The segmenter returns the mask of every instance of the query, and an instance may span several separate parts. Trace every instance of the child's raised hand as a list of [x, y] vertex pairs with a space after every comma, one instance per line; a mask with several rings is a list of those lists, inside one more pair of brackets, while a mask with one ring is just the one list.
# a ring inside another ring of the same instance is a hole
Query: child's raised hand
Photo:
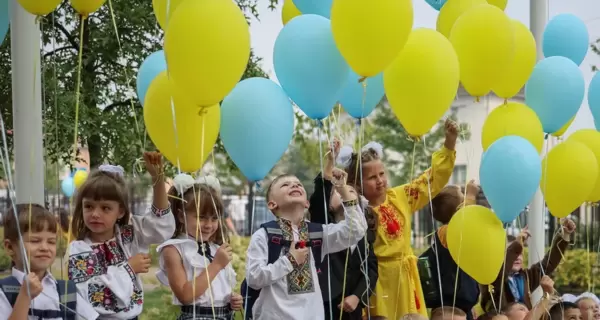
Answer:
[[296, 246], [297, 242], [295, 241], [291, 244], [290, 248], [289, 253], [293, 258], [296, 264], [299, 265], [303, 264], [307, 260], [309, 249], [308, 247], [303, 247], [301, 248]]
[[459, 132], [459, 128], [458, 124], [454, 121], [450, 119], [447, 119], [445, 123], [445, 147], [451, 150], [455, 150], [456, 141], [458, 137]]
[[129, 258], [128, 263], [132, 270], [137, 274], [142, 273], [146, 273], [148, 272], [151, 265], [151, 259], [149, 255], [143, 253], [139, 253]]
[[549, 294], [553, 294], [554, 292], [554, 282], [549, 276], [545, 275], [541, 278], [540, 285], [542, 287], [543, 291]]
[[517, 238], [518, 241], [523, 244], [524, 243], [531, 237], [530, 231], [529, 233], [528, 228], [527, 226], [523, 228]]
[[480, 190], [480, 189], [479, 185], [475, 183], [475, 180], [470, 180], [466, 188], [466, 193], [467, 197], [469, 197], [476, 198]]
[[242, 295], [236, 293], [232, 293], [230, 301], [230, 306], [233, 311], [238, 311], [242, 310], [243, 306], [243, 299]]
[[332, 172], [332, 181], [333, 185], [337, 188], [345, 186], [347, 182], [347, 173], [343, 170], [338, 168], [334, 168]]
[[573, 220], [568, 218], [564, 219], [562, 224], [564, 229], [564, 232], [567, 234], [571, 234], [575, 231], [576, 227], [576, 226]]
[[232, 261], [233, 255], [232, 249], [229, 244], [225, 243], [217, 250], [217, 251], [214, 257], [213, 262], [220, 266], [222, 270], [224, 268]]
[[159, 152], [144, 152], [143, 156], [145, 165], [147, 171], [152, 177], [156, 183], [157, 178], [160, 178], [163, 173], [163, 169], [162, 156]]
[[[41, 282], [35, 273], [29, 273], [25, 278], [22, 285], [19, 293], [32, 299], [36, 298], [42, 291], [43, 288]], [[28, 282], [29, 286], [27, 284]]]

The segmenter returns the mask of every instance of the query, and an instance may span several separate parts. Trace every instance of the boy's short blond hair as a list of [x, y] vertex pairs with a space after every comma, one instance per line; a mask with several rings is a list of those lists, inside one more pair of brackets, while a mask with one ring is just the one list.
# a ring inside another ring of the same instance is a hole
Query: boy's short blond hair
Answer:
[[449, 315], [461, 317], [466, 317], [466, 313], [462, 310], [456, 307], [444, 306], [445, 307], [441, 307], [433, 309], [431, 313], [431, 318], [432, 320], [438, 318], [436, 317], [442, 318], [445, 314]]
[[428, 320], [427, 317], [424, 316], [420, 314], [416, 313], [410, 313], [401, 317], [400, 320]]
[[[29, 232], [40, 232], [47, 231], [53, 233], [57, 233], [57, 221], [56, 216], [42, 206], [37, 204], [19, 204], [12, 208], [3, 216], [4, 239], [13, 242], [19, 241], [19, 232], [22, 234]], [[16, 217], [14, 208], [16, 210]]]

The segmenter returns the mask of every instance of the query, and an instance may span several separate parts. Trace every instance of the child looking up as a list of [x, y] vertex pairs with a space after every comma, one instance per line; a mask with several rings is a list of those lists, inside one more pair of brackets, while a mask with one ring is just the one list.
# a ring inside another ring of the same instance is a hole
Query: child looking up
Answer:
[[[275, 178], [267, 190], [267, 207], [276, 215], [276, 220], [265, 224], [253, 234], [247, 253], [246, 274], [248, 287], [261, 291], [252, 310], [254, 320], [290, 319], [305, 320], [315, 320], [324, 318], [323, 300], [317, 274], [317, 267], [327, 254], [338, 252], [355, 245], [364, 237], [367, 227], [364, 215], [358, 206], [357, 198], [346, 185], [346, 174], [334, 176], [334, 184], [342, 199], [345, 210], [345, 219], [335, 224], [324, 225], [311, 223], [305, 220], [305, 212], [309, 205], [305, 189], [296, 176], [289, 174], [284, 174]], [[321, 256], [310, 255], [314, 246], [321, 246]], [[273, 254], [275, 259], [270, 259]]]

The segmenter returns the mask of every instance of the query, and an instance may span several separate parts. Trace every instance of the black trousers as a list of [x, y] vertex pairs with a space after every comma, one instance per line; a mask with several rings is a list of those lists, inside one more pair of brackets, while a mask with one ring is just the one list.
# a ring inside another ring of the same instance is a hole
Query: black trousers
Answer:
[[[341, 303], [342, 298], [335, 298], [331, 303], [331, 309], [329, 301], [324, 301], [325, 320], [340, 320], [340, 313], [342, 313], [341, 320], [362, 320], [362, 316], [363, 306], [360, 301], [357, 307], [353, 312], [349, 313], [344, 311], [338, 307]], [[332, 314], [333, 318], [330, 318]]]

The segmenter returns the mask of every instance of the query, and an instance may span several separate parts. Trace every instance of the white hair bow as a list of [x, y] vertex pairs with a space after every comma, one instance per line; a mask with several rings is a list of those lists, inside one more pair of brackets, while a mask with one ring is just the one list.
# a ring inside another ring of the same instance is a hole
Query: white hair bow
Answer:
[[106, 164], [98, 166], [98, 170], [105, 172], [112, 173], [122, 177], [124, 176], [124, 170], [122, 166]]
[[179, 194], [183, 194], [193, 187], [196, 184], [200, 184], [205, 185], [213, 189], [219, 193], [221, 193], [221, 189], [219, 180], [213, 176], [202, 176], [195, 179], [191, 176], [182, 172], [173, 178], [173, 185]]
[[[349, 146], [343, 146], [340, 150], [338, 155], [336, 159], [337, 164], [346, 167], [349, 165], [352, 158], [352, 155], [354, 152], [353, 148]], [[368, 143], [362, 147], [361, 152], [368, 151], [370, 149], [374, 150], [379, 157], [383, 157], [383, 146], [377, 142], [372, 141]]]

